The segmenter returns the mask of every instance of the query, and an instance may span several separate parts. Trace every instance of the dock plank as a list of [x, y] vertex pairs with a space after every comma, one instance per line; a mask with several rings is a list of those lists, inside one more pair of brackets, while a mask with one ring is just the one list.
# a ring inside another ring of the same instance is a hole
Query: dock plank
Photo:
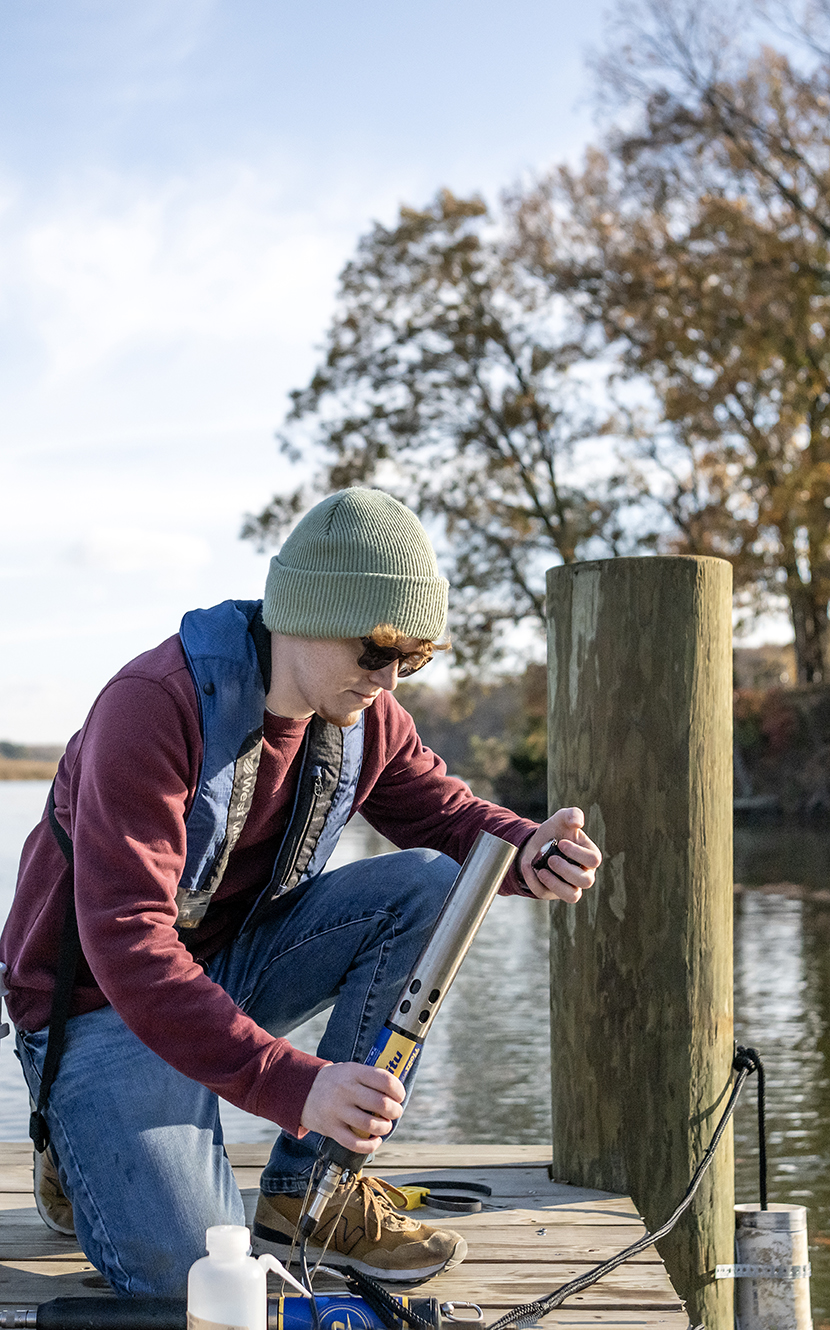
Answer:
[[[539, 1145], [522, 1145], [474, 1144], [470, 1145], [421, 1143], [399, 1144], [395, 1137], [374, 1155], [373, 1169], [382, 1168], [412, 1169], [427, 1166], [434, 1169], [461, 1167], [539, 1167], [547, 1169], [551, 1164], [550, 1148]], [[228, 1156], [235, 1168], [243, 1166], [264, 1168], [270, 1153], [270, 1144], [264, 1143], [228, 1143], [226, 1147]]]
[[[628, 1235], [622, 1240], [619, 1228], [601, 1226], [573, 1228], [561, 1224], [553, 1233], [546, 1223], [540, 1229], [538, 1213], [525, 1212], [526, 1223], [486, 1225], [482, 1222], [490, 1216], [449, 1216], [438, 1211], [422, 1209], [417, 1216], [436, 1226], [449, 1226], [462, 1233], [478, 1260], [497, 1263], [507, 1260], [532, 1263], [538, 1260], [540, 1250], [547, 1262], [574, 1261], [590, 1266], [610, 1258], [627, 1242], [636, 1240], [636, 1235]], [[74, 1250], [74, 1240], [52, 1232], [42, 1222], [33, 1207], [0, 1212], [0, 1261], [26, 1256], [33, 1259], [58, 1255]], [[633, 1264], [660, 1263], [656, 1248], [650, 1247], [635, 1258]], [[252, 1214], [256, 1198], [252, 1197], [249, 1209]]]
[[[397, 1183], [448, 1180], [483, 1182], [493, 1190], [479, 1213], [462, 1215], [422, 1206], [417, 1215], [427, 1222], [461, 1231], [469, 1244], [464, 1264], [409, 1291], [448, 1300], [477, 1302], [484, 1310], [486, 1323], [513, 1306], [550, 1293], [615, 1254], [645, 1233], [642, 1221], [628, 1197], [571, 1186], [552, 1179], [545, 1149], [537, 1146], [397, 1146], [391, 1142], [372, 1164], [372, 1172]], [[23, 1142], [0, 1145], [0, 1310], [32, 1306], [57, 1296], [108, 1296], [106, 1284], [71, 1239], [51, 1232], [40, 1222], [31, 1195], [31, 1146]], [[544, 1319], [547, 1326], [620, 1330], [687, 1330], [688, 1320], [655, 1249], [650, 1247]], [[244, 1144], [227, 1146], [250, 1222], [256, 1204], [259, 1174], [268, 1157], [267, 1144]], [[315, 1283], [320, 1292], [337, 1290], [342, 1284], [319, 1273]], [[279, 1284], [269, 1277], [274, 1294]]]

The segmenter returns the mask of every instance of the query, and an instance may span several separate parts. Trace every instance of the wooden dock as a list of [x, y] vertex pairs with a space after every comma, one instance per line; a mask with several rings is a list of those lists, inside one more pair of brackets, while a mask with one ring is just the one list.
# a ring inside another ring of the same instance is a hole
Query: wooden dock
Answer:
[[[482, 1306], [486, 1326], [511, 1307], [549, 1293], [643, 1236], [644, 1227], [629, 1198], [552, 1182], [544, 1149], [531, 1146], [398, 1145], [393, 1141], [378, 1157], [371, 1171], [392, 1182], [466, 1178], [493, 1188], [481, 1214], [461, 1215], [421, 1208], [416, 1217], [463, 1232], [470, 1250], [463, 1265], [420, 1286], [419, 1293], [446, 1301], [472, 1301]], [[106, 1285], [72, 1240], [49, 1231], [38, 1217], [31, 1194], [31, 1147], [25, 1143], [0, 1144], [0, 1311], [31, 1307], [57, 1296], [107, 1294]], [[545, 1326], [647, 1327], [651, 1330], [688, 1330], [689, 1320], [653, 1246], [544, 1318]], [[264, 1145], [231, 1144], [227, 1147], [251, 1220], [258, 1192], [258, 1177], [269, 1153]], [[321, 1293], [342, 1287], [319, 1276], [314, 1285]]]

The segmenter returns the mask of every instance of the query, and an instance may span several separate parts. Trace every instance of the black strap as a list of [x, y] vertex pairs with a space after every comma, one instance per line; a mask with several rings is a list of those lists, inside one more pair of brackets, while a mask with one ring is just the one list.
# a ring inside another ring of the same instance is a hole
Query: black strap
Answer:
[[[38, 1153], [42, 1153], [47, 1147], [50, 1139], [44, 1112], [59, 1066], [65, 1040], [65, 1031], [71, 1008], [72, 996], [81, 950], [75, 905], [74, 876], [70, 882], [70, 893], [62, 933], [49, 1024], [49, 1030], [37, 1104], [30, 1117], [29, 1134]], [[48, 799], [48, 817], [52, 831], [73, 875], [74, 871], [74, 857], [71, 839], [57, 820], [53, 782]]]
[[492, 1188], [485, 1184], [469, 1181], [465, 1179], [455, 1180], [439, 1180], [429, 1179], [422, 1182], [413, 1182], [401, 1183], [402, 1186], [418, 1186], [427, 1187], [430, 1191], [441, 1190], [451, 1190], [459, 1187], [462, 1191], [471, 1192], [481, 1196], [488, 1197], [492, 1196]]
[[463, 1192], [473, 1193], [485, 1197], [492, 1196], [492, 1190], [488, 1185], [462, 1180], [428, 1180], [421, 1182], [401, 1183], [400, 1186], [412, 1186], [424, 1188], [427, 1193], [426, 1203], [430, 1208], [461, 1213], [479, 1213], [483, 1208], [483, 1202], [471, 1196], [456, 1193], [443, 1195], [435, 1194], [443, 1191], [449, 1193], [458, 1187]]
[[460, 1195], [449, 1195], [443, 1196], [434, 1194], [433, 1189], [428, 1189], [424, 1204], [433, 1209], [462, 1214], [473, 1214], [480, 1213], [483, 1209], [482, 1201]]

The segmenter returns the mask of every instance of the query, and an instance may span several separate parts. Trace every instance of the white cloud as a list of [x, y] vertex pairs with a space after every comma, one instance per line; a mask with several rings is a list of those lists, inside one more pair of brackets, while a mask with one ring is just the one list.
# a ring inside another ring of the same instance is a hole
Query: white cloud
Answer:
[[398, 199], [408, 195], [402, 181], [386, 174], [368, 190], [364, 178], [309, 177], [303, 164], [273, 157], [255, 168], [224, 164], [167, 181], [89, 171], [35, 199], [15, 179], [0, 180], [0, 390], [4, 422], [3, 450], [7, 458], [35, 451], [43, 457], [94, 445], [111, 458], [162, 437], [192, 438], [208, 431], [257, 428], [270, 436], [285, 414], [288, 391], [307, 381], [334, 304], [337, 274], [373, 216], [394, 217]]
[[12, 305], [27, 307], [30, 330], [46, 351], [49, 374], [60, 380], [91, 369], [112, 356], [146, 342], [159, 350], [186, 339], [247, 340], [263, 335], [283, 336], [290, 327], [306, 339], [320, 328], [318, 305], [331, 303], [334, 276], [353, 230], [335, 216], [323, 220], [293, 205], [279, 181], [290, 173], [271, 162], [270, 169], [231, 168], [162, 184], [128, 177], [88, 176], [24, 217], [20, 204], [7, 206], [0, 220], [0, 237], [7, 254], [3, 284], [20, 296]]
[[207, 541], [191, 534], [118, 527], [106, 527], [90, 531], [67, 552], [69, 560], [84, 567], [117, 572], [159, 571], [185, 573], [206, 565], [210, 560], [211, 554]]

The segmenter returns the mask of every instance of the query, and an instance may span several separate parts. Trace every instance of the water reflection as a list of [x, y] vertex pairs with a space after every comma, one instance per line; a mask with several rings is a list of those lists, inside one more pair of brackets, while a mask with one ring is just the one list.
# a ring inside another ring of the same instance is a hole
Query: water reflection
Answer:
[[[813, 1267], [812, 1302], [817, 1326], [830, 1325], [830, 1105], [830, 974], [827, 951], [830, 940], [830, 909], [825, 904], [747, 892], [735, 898], [735, 988], [736, 1040], [759, 1051], [765, 1066], [769, 1200], [806, 1205]], [[736, 1200], [759, 1201], [755, 1078], [751, 1078], [736, 1114]]]
[[827, 889], [830, 885], [830, 835], [826, 829], [815, 826], [796, 826], [773, 820], [767, 823], [736, 826], [734, 836], [735, 882], [750, 884], [792, 883], [816, 889]]
[[[550, 1061], [548, 991], [548, 907], [539, 901], [499, 897], [491, 907], [434, 1025], [421, 1057], [418, 1075], [396, 1138], [401, 1141], [540, 1143], [550, 1149]], [[331, 866], [389, 850], [391, 846], [359, 820], [347, 828]], [[227, 1139], [240, 1141], [269, 1140], [273, 1130], [268, 1123], [222, 1104], [222, 1118]], [[325, 1026], [325, 1012], [292, 1033], [291, 1043], [313, 1053]]]
[[549, 1046], [547, 905], [518, 898], [496, 900], [456, 980], [423, 1053], [423, 1064], [399, 1139], [541, 1143], [550, 1150], [550, 1051]]

